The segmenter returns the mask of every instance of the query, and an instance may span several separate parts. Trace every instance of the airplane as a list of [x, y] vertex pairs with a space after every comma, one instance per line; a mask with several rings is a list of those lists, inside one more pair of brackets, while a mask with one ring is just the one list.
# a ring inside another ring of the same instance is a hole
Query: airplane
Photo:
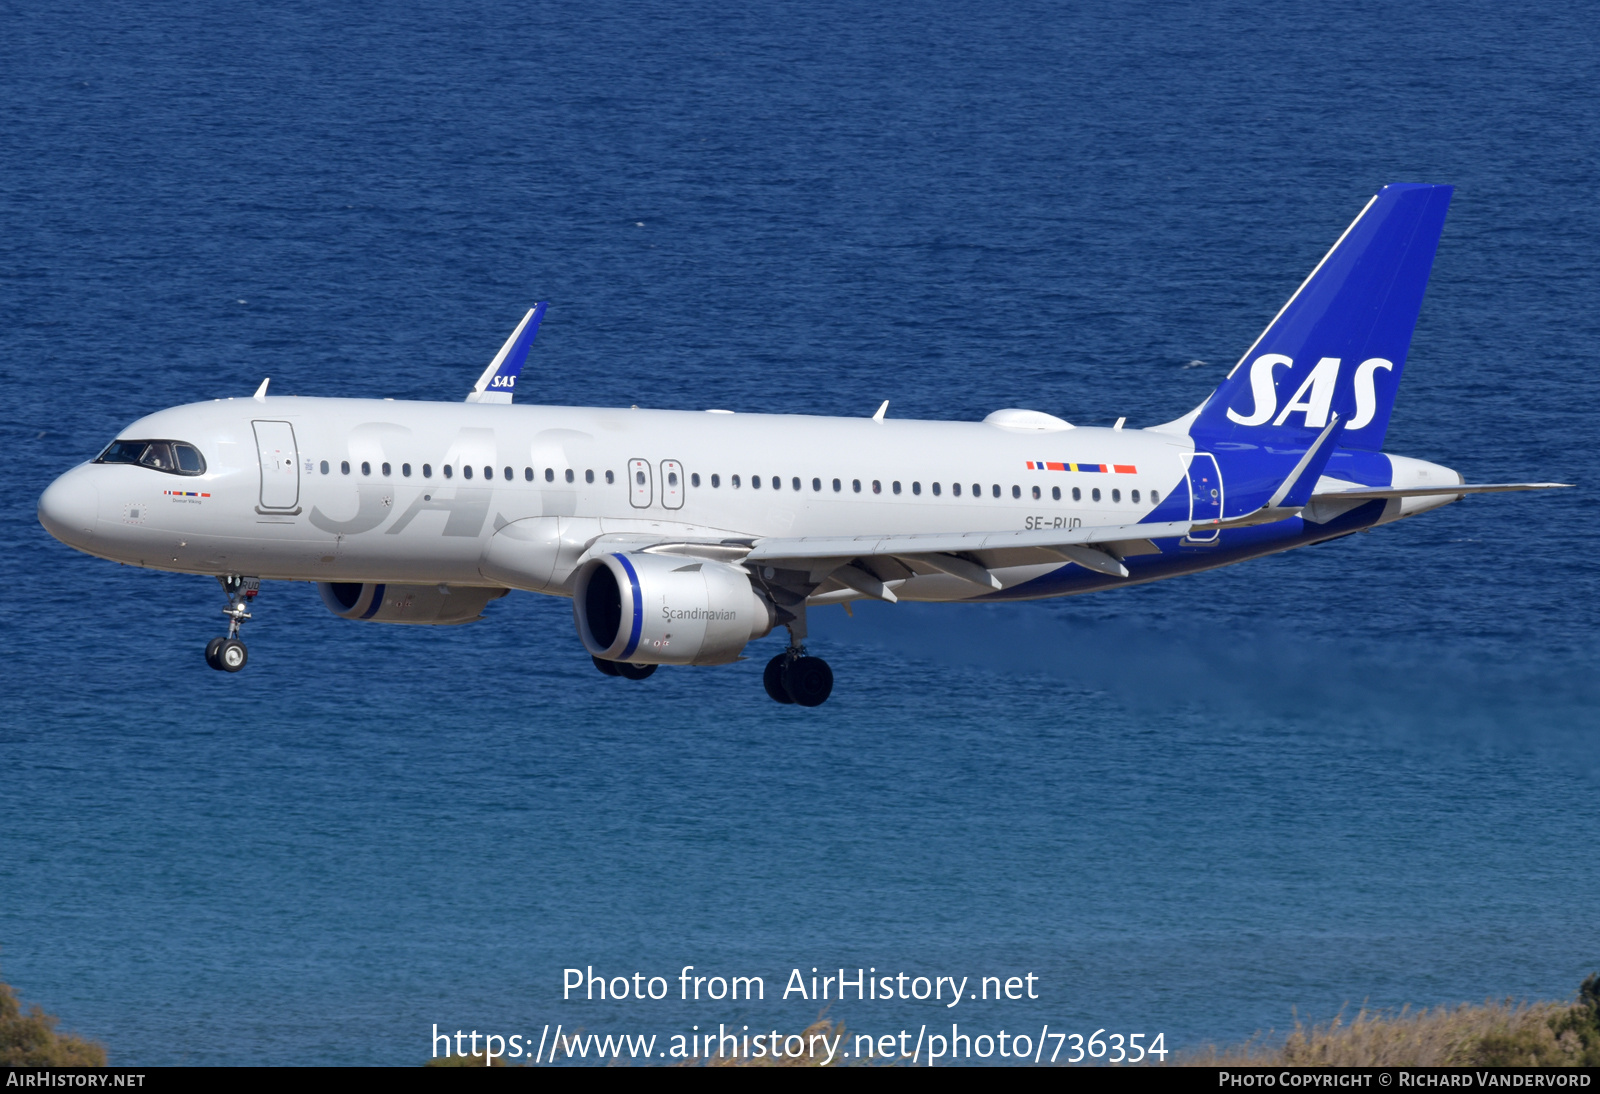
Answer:
[[601, 674], [638, 681], [664, 665], [719, 665], [742, 660], [746, 646], [782, 625], [790, 640], [763, 672], [764, 690], [778, 703], [817, 707], [833, 692], [833, 670], [805, 647], [809, 609], [859, 600], [981, 602], [1070, 596], [1171, 578], [1326, 541], [1425, 512], [1472, 494], [1557, 488], [1561, 483], [1470, 483], [1445, 466], [1382, 449], [1453, 187], [1391, 183], [1374, 196], [1209, 397], [1180, 419], [1144, 428], [1076, 426], [1047, 412], [1008, 407], [975, 422], [891, 420], [887, 401], [864, 418], [525, 405], [512, 401], [546, 304], [530, 309], [461, 403], [269, 396], [267, 379], [253, 395], [173, 407], [136, 420], [92, 460], [63, 473], [40, 496], [37, 516], [48, 533], [79, 551], [134, 566], [216, 577], [227, 598], [228, 632], [205, 647], [210, 667], [237, 673], [248, 659], [240, 634], [263, 580], [312, 582], [335, 615], [365, 622], [450, 625], [479, 620], [488, 603], [514, 590], [570, 597], [576, 634]]

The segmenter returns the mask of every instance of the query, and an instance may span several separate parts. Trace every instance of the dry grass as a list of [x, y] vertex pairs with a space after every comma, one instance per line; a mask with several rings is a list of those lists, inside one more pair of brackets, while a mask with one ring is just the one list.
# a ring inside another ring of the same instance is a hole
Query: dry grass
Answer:
[[13, 988], [0, 981], [0, 1066], [24, 1067], [53, 1066], [83, 1067], [88, 1066], [102, 1067], [106, 1065], [106, 1053], [103, 1046], [74, 1035], [61, 1035], [56, 1032], [57, 1019], [34, 1006], [25, 1014]]
[[1278, 1044], [1270, 1033], [1228, 1049], [1212, 1048], [1172, 1061], [1180, 1066], [1291, 1067], [1351, 1066], [1600, 1066], [1600, 974], [1587, 978], [1575, 1003], [1488, 1003], [1416, 1011], [1374, 1012], [1363, 1008], [1347, 1022], [1342, 1014], [1326, 1024], [1307, 1026], [1297, 1020], [1294, 1029]]

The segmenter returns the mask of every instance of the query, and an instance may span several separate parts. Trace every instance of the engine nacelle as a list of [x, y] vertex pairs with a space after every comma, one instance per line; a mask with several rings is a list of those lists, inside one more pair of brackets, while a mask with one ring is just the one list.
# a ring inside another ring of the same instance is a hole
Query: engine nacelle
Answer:
[[747, 642], [767, 634], [777, 621], [773, 604], [755, 589], [746, 571], [728, 563], [661, 554], [608, 554], [585, 562], [574, 575], [573, 611], [580, 638], [591, 655], [606, 660], [654, 664], [716, 665], [735, 661]]
[[508, 589], [458, 586], [318, 582], [318, 588], [324, 603], [335, 614], [347, 619], [406, 624], [453, 625], [476, 621], [489, 601], [507, 595]]

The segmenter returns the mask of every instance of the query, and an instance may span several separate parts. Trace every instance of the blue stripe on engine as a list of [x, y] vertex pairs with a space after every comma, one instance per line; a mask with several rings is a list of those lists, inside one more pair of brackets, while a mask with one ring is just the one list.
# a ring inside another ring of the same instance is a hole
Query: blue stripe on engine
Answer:
[[379, 584], [374, 587], [374, 592], [370, 607], [358, 618], [365, 619], [371, 619], [381, 610], [386, 589], [386, 584]]
[[627, 558], [621, 554], [614, 555], [624, 568], [629, 578], [631, 586], [633, 607], [631, 631], [628, 644], [617, 659], [626, 661], [636, 651], [641, 637], [643, 613], [642, 599], [639, 581], [635, 570]]

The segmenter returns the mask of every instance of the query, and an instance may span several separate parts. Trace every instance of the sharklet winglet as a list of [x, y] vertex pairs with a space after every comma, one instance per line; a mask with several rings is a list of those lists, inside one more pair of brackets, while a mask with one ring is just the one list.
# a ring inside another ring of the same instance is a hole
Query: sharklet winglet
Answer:
[[466, 397], [465, 402], [508, 404], [512, 402], [515, 386], [547, 306], [547, 302], [540, 302], [528, 311], [479, 378], [473, 389]]

